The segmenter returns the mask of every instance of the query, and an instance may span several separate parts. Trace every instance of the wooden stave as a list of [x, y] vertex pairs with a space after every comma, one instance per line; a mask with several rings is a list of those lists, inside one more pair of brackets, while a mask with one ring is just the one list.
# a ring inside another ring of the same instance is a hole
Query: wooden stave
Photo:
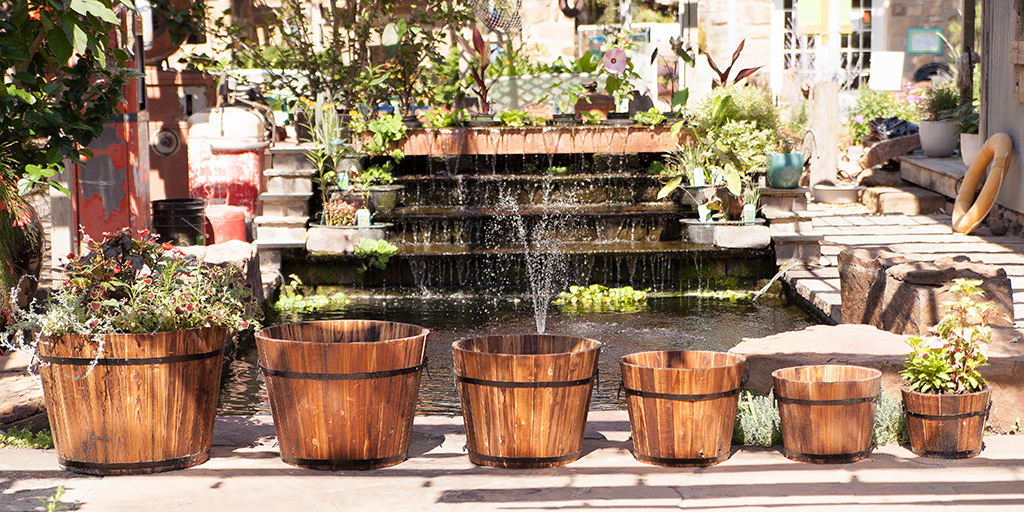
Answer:
[[[479, 465], [509, 468], [535, 468], [560, 466], [578, 459], [582, 454], [582, 443], [601, 343], [591, 339], [550, 335], [507, 335], [479, 337], [453, 342], [453, 356], [467, 434], [467, 446], [471, 462]], [[504, 389], [490, 384], [467, 383], [463, 378], [503, 382], [587, 382], [576, 386]], [[503, 341], [512, 343], [513, 347], [542, 348], [530, 346], [525, 340], [533, 338], [546, 341], [546, 354], [505, 354], [495, 350]], [[545, 433], [535, 440], [518, 432]], [[557, 344], [569, 344], [565, 350], [550, 350]], [[516, 422], [513, 418], [529, 416], [529, 422]], [[502, 368], [497, 377], [486, 368]], [[536, 407], [538, 401], [553, 407]], [[511, 404], [510, 412], [501, 404]], [[473, 349], [489, 348], [483, 353]], [[560, 404], [562, 411], [554, 410]]]
[[[59, 464], [65, 469], [83, 474], [104, 475], [146, 474], [193, 467], [209, 459], [219, 391], [223, 349], [227, 332], [223, 328], [209, 327], [156, 333], [101, 335], [102, 351], [96, 359], [98, 344], [93, 336], [66, 335], [41, 337], [37, 346], [42, 363], [39, 370]], [[175, 390], [184, 396], [177, 398], [145, 395]], [[95, 358], [98, 363], [89, 371], [89, 365]]]
[[728, 459], [731, 452], [731, 443], [745, 359], [736, 355], [707, 351], [652, 351], [625, 355], [620, 363], [630, 422], [635, 456], [639, 461], [654, 465], [674, 467], [714, 465]]
[[[277, 326], [258, 331], [256, 339], [282, 459], [289, 464], [310, 469], [331, 470], [366, 470], [392, 466], [407, 459], [429, 330], [416, 325], [364, 320], [324, 320]], [[318, 374], [334, 377], [362, 373], [379, 374], [348, 380], [321, 380], [312, 377]], [[311, 374], [305, 377], [278, 375], [274, 372], [297, 372]], [[375, 326], [370, 335], [353, 336], [367, 326]], [[374, 342], [373, 336], [396, 336]], [[351, 414], [353, 410], [366, 412], [362, 417]], [[296, 339], [305, 336], [318, 339]]]
[[[877, 369], [848, 365], [810, 365], [780, 369], [772, 372], [784, 443], [783, 455], [794, 460], [816, 463], [850, 463], [867, 458], [871, 449], [871, 437], [880, 389], [881, 372]], [[806, 380], [808, 376], [823, 377], [829, 380]], [[799, 403], [804, 401], [815, 402], [815, 404]]]

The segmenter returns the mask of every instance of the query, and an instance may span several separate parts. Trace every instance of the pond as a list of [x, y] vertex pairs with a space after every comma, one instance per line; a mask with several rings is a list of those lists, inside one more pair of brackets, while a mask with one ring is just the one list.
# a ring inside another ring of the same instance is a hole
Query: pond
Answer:
[[[625, 398], [618, 393], [620, 377], [619, 360], [625, 354], [647, 350], [728, 350], [746, 337], [762, 337], [785, 331], [801, 329], [816, 322], [806, 313], [775, 295], [761, 297], [755, 304], [748, 299], [734, 301], [709, 298], [697, 295], [655, 296], [648, 300], [649, 310], [636, 313], [602, 314], [567, 314], [554, 305], [549, 311], [546, 333], [592, 338], [603, 343], [599, 365], [599, 383], [593, 394], [591, 410], [625, 410]], [[371, 319], [410, 323], [431, 329], [427, 348], [428, 372], [423, 375], [417, 409], [417, 415], [459, 415], [461, 410], [452, 369], [452, 342], [476, 336], [536, 332], [533, 305], [529, 298], [490, 298], [474, 296], [353, 298], [349, 304], [339, 309], [287, 320], [338, 319]], [[225, 364], [218, 414], [223, 415], [270, 414], [270, 407], [257, 363], [258, 356], [255, 346], [242, 346], [234, 359]]]

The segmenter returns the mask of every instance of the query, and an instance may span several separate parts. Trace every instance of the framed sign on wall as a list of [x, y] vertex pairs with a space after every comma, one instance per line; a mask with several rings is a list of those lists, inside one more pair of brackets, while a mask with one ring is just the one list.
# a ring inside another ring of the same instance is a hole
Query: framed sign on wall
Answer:
[[912, 55], [940, 55], [943, 53], [942, 42], [942, 29], [938, 28], [910, 28], [907, 32], [907, 38], [906, 53]]

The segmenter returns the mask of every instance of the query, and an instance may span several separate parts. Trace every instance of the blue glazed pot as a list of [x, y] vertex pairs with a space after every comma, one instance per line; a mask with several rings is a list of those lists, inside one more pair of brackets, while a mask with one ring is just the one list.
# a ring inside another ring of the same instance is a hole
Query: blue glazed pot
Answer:
[[798, 187], [803, 168], [804, 157], [802, 153], [798, 152], [790, 153], [767, 153], [767, 170], [766, 177], [768, 187], [779, 189], [793, 189]]

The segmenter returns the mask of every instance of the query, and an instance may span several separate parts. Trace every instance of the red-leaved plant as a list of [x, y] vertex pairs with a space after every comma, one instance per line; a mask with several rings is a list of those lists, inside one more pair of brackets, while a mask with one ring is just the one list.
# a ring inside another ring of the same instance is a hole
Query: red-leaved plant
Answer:
[[[712, 85], [713, 88], [729, 84], [729, 76], [745, 45], [745, 38], [737, 47], [732, 56], [732, 60], [724, 72], [720, 70], [708, 52], [702, 48], [700, 51], [706, 56], [708, 64], [711, 68], [719, 77], [713, 78]], [[747, 68], [740, 70], [732, 81], [735, 84], [748, 77], [764, 66], [756, 66], [758, 67]]]

